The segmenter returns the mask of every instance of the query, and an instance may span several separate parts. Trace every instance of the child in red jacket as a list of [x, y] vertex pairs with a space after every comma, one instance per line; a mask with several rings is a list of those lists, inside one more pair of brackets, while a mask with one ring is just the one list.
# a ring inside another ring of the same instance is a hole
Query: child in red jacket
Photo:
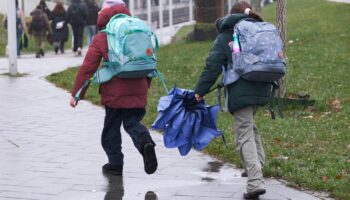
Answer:
[[[148, 130], [141, 122], [145, 114], [145, 108], [147, 101], [147, 94], [150, 84], [150, 79], [146, 77], [138, 78], [121, 78], [115, 77], [106, 83], [100, 85], [101, 104], [105, 106], [106, 113], [105, 118], [101, 141], [103, 148], [107, 155], [109, 162], [102, 167], [104, 173], [121, 176], [123, 172], [123, 160], [121, 133], [120, 129], [122, 123], [126, 132], [130, 135], [135, 146], [143, 157], [144, 163], [144, 169], [147, 174], [151, 174], [155, 172], [157, 168], [157, 160], [154, 148], [155, 144], [152, 139]], [[70, 101], [70, 105], [74, 108], [78, 103], [74, 98], [77, 92], [83, 85], [85, 81], [91, 78], [98, 68], [102, 59], [108, 62], [108, 50], [106, 33], [100, 32], [95, 35], [86, 55], [83, 63], [78, 72]], [[120, 13], [130, 15], [130, 13], [123, 3], [118, 5], [104, 7], [100, 12], [98, 17], [97, 26], [99, 30], [104, 29], [111, 17]], [[86, 90], [83, 90], [80, 95], [81, 100]], [[119, 0], [115, 2], [121, 2]]]

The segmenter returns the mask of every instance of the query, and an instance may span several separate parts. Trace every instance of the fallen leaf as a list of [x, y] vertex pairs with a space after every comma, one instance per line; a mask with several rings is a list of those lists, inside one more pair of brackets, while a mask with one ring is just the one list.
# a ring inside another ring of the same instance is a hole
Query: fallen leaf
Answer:
[[322, 176], [322, 180], [323, 182], [327, 182], [329, 178], [327, 177], [329, 176]]
[[274, 158], [275, 158], [279, 156], [279, 154], [274, 152], [272, 154], [273, 159]]
[[275, 143], [279, 145], [281, 143], [281, 139], [277, 137], [275, 139]]
[[337, 175], [335, 178], [339, 180], [344, 178], [344, 176], [342, 175]]
[[331, 103], [332, 108], [335, 112], [339, 112], [340, 111], [341, 101], [340, 103], [339, 99], [335, 98], [337, 99], [333, 99]]

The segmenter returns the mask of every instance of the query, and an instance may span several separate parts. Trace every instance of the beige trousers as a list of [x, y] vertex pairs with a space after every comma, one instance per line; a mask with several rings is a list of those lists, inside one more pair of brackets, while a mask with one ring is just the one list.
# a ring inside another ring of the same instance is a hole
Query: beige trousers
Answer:
[[262, 169], [265, 162], [265, 155], [264, 150], [262, 144], [261, 136], [258, 131], [255, 125], [253, 118], [257, 108], [256, 106], [248, 106], [233, 113], [234, 119], [234, 126], [236, 147], [239, 154], [243, 162], [246, 171], [248, 176], [247, 185], [247, 192], [255, 191], [258, 189], [265, 189], [265, 182], [264, 184]]

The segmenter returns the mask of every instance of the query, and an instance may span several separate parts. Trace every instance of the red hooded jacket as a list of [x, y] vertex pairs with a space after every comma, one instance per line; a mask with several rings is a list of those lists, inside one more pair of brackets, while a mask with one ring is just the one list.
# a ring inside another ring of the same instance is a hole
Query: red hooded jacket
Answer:
[[[114, 77], [113, 79], [100, 85], [101, 104], [113, 108], [144, 108], [147, 103], [147, 94], [150, 84], [150, 79], [145, 77], [143, 78], [120, 78]], [[100, 65], [102, 59], [108, 62], [108, 54], [107, 37], [105, 33], [100, 32], [95, 35], [82, 64], [76, 77], [75, 84], [72, 91], [73, 98], [77, 92], [83, 85], [86, 80], [90, 79], [97, 70]], [[123, 6], [114, 6], [112, 7], [103, 9], [98, 16], [97, 27], [100, 30], [106, 26], [112, 16], [116, 14], [123, 13], [129, 15], [131, 15], [127, 8]], [[80, 96], [82, 100], [86, 90], [83, 90]]]

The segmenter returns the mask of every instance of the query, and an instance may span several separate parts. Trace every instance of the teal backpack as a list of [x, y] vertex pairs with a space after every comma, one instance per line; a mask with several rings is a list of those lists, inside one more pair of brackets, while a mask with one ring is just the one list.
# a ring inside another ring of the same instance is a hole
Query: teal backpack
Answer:
[[150, 78], [159, 77], [167, 93], [169, 92], [165, 84], [162, 74], [156, 69], [157, 63], [156, 53], [157, 53], [159, 46], [157, 37], [146, 23], [140, 19], [136, 17], [129, 16], [125, 14], [118, 14], [113, 16], [107, 24], [105, 29], [101, 31], [107, 33], [108, 51], [108, 61], [104, 61], [102, 66], [95, 73], [91, 79], [86, 81], [81, 89], [77, 93], [75, 97], [76, 100], [80, 100], [80, 94], [83, 88], [84, 88], [91, 82], [99, 84], [106, 83], [114, 77], [127, 78], [150, 77]]

